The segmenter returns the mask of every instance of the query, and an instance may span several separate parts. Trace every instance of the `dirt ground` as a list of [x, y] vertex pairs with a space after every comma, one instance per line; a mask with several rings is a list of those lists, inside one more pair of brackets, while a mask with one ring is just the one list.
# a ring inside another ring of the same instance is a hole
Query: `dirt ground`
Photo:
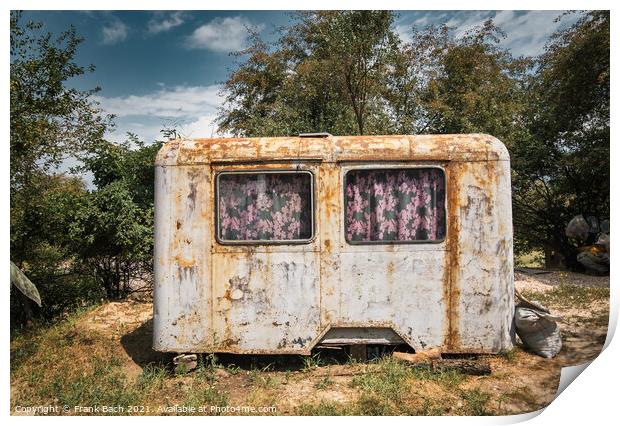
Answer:
[[[514, 414], [533, 411], [548, 405], [553, 399], [558, 386], [561, 366], [579, 364], [595, 358], [601, 349], [606, 337], [609, 301], [604, 292], [609, 286], [609, 277], [594, 277], [564, 272], [553, 272], [542, 275], [515, 274], [515, 286], [523, 294], [540, 301], [564, 318], [561, 327], [564, 345], [561, 352], [555, 359], [544, 359], [529, 352], [519, 344], [511, 353], [480, 357], [489, 361], [493, 373], [487, 376], [470, 376], [429, 373], [409, 374], [404, 367], [388, 362], [351, 362], [338, 350], [320, 351], [309, 357], [236, 356], [220, 354], [205, 358], [209, 367], [207, 376], [201, 373], [174, 374], [170, 369], [172, 355], [154, 352], [151, 348], [152, 328], [152, 304], [133, 301], [114, 302], [103, 305], [79, 317], [63, 335], [105, 336], [105, 353], [115, 353], [127, 383], [143, 381], [151, 366], [164, 366], [168, 370], [160, 377], [158, 387], [150, 391], [146, 404], [157, 405], [221, 403], [231, 406], [275, 406], [278, 414], [487, 414]], [[12, 367], [11, 403], [13, 407], [22, 400], [32, 397], [29, 388], [34, 385], [25, 378], [36, 374], [35, 370]], [[406, 391], [390, 388], [395, 383], [407, 383]], [[12, 358], [19, 345], [12, 343]], [[72, 350], [78, 352], [81, 348], [73, 343]]]
[[[578, 365], [594, 359], [601, 351], [606, 338], [609, 316], [609, 298], [594, 297], [590, 300], [570, 300], [574, 295], [569, 294], [545, 305], [551, 308], [552, 313], [560, 315], [563, 319], [560, 325], [562, 334], [563, 346], [562, 350], [553, 361], [559, 366], [565, 366]], [[558, 292], [561, 286], [574, 287], [583, 287], [608, 291], [610, 284], [610, 276], [592, 276], [569, 272], [554, 271], [546, 274], [534, 275], [515, 273], [515, 288], [522, 293], [541, 297], [545, 303], [544, 296], [554, 292]]]

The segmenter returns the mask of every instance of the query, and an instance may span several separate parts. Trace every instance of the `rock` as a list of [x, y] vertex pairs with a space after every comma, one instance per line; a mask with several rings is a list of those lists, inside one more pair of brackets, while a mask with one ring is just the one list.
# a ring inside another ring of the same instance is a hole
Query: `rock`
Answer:
[[177, 356], [173, 360], [175, 367], [175, 373], [185, 373], [193, 370], [197, 368], [197, 354], [182, 354]]

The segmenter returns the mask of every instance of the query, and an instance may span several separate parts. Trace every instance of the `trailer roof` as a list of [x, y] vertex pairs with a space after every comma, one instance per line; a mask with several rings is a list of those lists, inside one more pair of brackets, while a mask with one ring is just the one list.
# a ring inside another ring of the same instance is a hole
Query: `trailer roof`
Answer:
[[509, 161], [509, 154], [502, 142], [492, 136], [484, 134], [459, 134], [455, 135], [432, 135], [354, 136], [296, 137], [228, 138], [183, 139], [167, 142], [157, 154], [156, 165], [163, 166], [245, 162], [261, 162], [290, 160], [334, 162], [354, 161]]

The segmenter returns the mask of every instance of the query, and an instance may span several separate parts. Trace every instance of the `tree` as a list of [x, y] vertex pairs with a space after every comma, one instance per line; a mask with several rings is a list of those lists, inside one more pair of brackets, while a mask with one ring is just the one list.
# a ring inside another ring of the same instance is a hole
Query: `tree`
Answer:
[[389, 11], [324, 11], [305, 14], [299, 26], [304, 37], [300, 37], [298, 49], [313, 52], [305, 59], [318, 62], [329, 70], [333, 70], [335, 90], [340, 96], [344, 96], [354, 113], [358, 134], [362, 135], [373, 131], [369, 122], [372, 115], [382, 113], [380, 108], [373, 111], [374, 106], [381, 103], [380, 93], [386, 81], [386, 74], [398, 46], [398, 38], [391, 28], [394, 17]]
[[565, 236], [565, 226], [577, 214], [609, 219], [609, 152], [610, 146], [609, 117], [610, 62], [609, 11], [594, 11], [586, 14], [570, 27], [553, 35], [544, 52], [537, 60], [537, 67], [528, 88], [529, 108], [525, 116], [531, 137], [512, 147], [514, 173], [513, 177], [514, 195], [513, 199], [516, 237], [521, 245], [527, 248], [544, 248], [547, 266], [577, 266], [575, 245]]
[[130, 133], [128, 140], [120, 144], [102, 141], [85, 160], [83, 169], [92, 172], [97, 189], [91, 192], [80, 204], [75, 206], [71, 214], [68, 235], [72, 249], [89, 274], [93, 275], [104, 289], [108, 298], [117, 299], [136, 291], [150, 290], [152, 282], [154, 175], [154, 159], [161, 145], [160, 141], [148, 146]]
[[397, 48], [398, 38], [392, 29], [393, 13], [386, 11], [321, 11], [297, 13], [295, 24], [281, 31], [281, 37], [274, 46], [269, 46], [252, 33], [252, 45], [235, 56], [245, 58], [224, 84], [225, 105], [218, 117], [220, 130], [246, 136], [272, 136], [319, 131], [326, 131], [337, 134], [383, 133], [387, 120], [383, 106], [382, 90]]
[[446, 37], [447, 30], [428, 30], [425, 37], [413, 39], [428, 43], [429, 36], [433, 41], [432, 62], [427, 73], [426, 82], [421, 99], [426, 115], [425, 131], [433, 133], [486, 133], [496, 136], [510, 147], [518, 142], [524, 131], [522, 116], [526, 106], [524, 84], [531, 61], [526, 58], [513, 58], [509, 51], [498, 46], [504, 33], [489, 20], [481, 26], [473, 29], [460, 38]]
[[413, 28], [412, 41], [408, 43], [403, 43], [393, 56], [393, 60], [387, 70], [386, 83], [382, 93], [386, 102], [387, 114], [390, 118], [389, 129], [387, 133], [404, 134], [417, 134], [427, 132], [432, 121], [429, 115], [432, 111], [425, 107], [424, 97], [430, 80], [437, 77], [441, 58], [451, 40], [448, 26], [431, 26], [422, 31]]
[[10, 27], [10, 49], [11, 53], [10, 78], [11, 234], [11, 257], [20, 268], [25, 260], [31, 259], [39, 244], [51, 237], [36, 228], [48, 221], [45, 211], [37, 210], [37, 199], [45, 189], [47, 174], [56, 169], [66, 158], [79, 155], [89, 150], [93, 143], [101, 139], [111, 117], [103, 115], [91, 97], [98, 89], [82, 91], [67, 86], [67, 80], [93, 70], [92, 66], [86, 69], [76, 64], [74, 59], [77, 48], [82, 41], [72, 27], [53, 40], [51, 33], [41, 33], [42, 24], [30, 22], [22, 25], [20, 12], [11, 12]]
[[[38, 317], [50, 318], [76, 306], [83, 301], [97, 299], [101, 295], [91, 281], [74, 268], [75, 257], [68, 244], [67, 235], [69, 212], [82, 202], [88, 193], [81, 178], [58, 172], [58, 168], [64, 160], [81, 156], [102, 138], [111, 118], [100, 111], [92, 96], [98, 89], [82, 91], [69, 86], [68, 81], [94, 69], [78, 65], [74, 58], [82, 40], [72, 27], [57, 37], [43, 31], [43, 24], [31, 22], [23, 23], [20, 12], [11, 12], [10, 21], [10, 183], [11, 259], [38, 287], [43, 302], [42, 307], [35, 312]], [[29, 320], [21, 315], [31, 308], [11, 290], [11, 325], [19, 325]]]
[[[98, 285], [78, 267], [76, 255], [69, 244], [68, 231], [71, 225], [71, 213], [83, 203], [88, 194], [83, 181], [78, 177], [61, 173], [45, 174], [41, 173], [31, 176], [31, 188], [37, 188], [36, 196], [32, 196], [26, 191], [18, 191], [11, 194], [11, 202], [18, 206], [28, 204], [29, 208], [12, 208], [11, 213], [11, 223], [20, 225], [11, 227], [11, 239], [28, 242], [26, 256], [20, 257], [19, 269], [26, 273], [39, 290], [42, 302], [41, 308], [35, 308], [32, 302], [21, 297], [19, 292], [11, 290], [11, 323], [13, 327], [26, 324], [35, 317], [49, 319], [57, 316], [84, 303], [91, 303], [101, 299], [103, 295]], [[20, 199], [26, 196], [31, 197], [27, 201]], [[12, 248], [11, 257], [17, 257]]]

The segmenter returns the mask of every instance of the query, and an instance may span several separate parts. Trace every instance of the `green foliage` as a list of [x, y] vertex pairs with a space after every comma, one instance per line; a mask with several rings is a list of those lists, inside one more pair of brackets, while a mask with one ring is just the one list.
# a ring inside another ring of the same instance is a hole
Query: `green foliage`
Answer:
[[435, 46], [432, 53], [436, 64], [430, 73], [428, 82], [422, 93], [422, 101], [429, 119], [425, 130], [432, 133], [489, 133], [499, 138], [510, 147], [517, 142], [523, 131], [517, 118], [522, 114], [526, 106], [522, 84], [526, 72], [530, 64], [529, 59], [513, 58], [508, 51], [499, 47], [499, 43], [504, 35], [489, 19], [483, 26], [473, 29], [459, 39], [447, 38], [445, 28], [437, 32], [440, 36], [434, 36], [432, 32], [426, 35], [426, 42]]
[[[354, 377], [352, 382], [353, 386], [359, 387], [366, 397], [374, 397], [378, 400], [387, 400], [393, 403], [398, 404], [408, 392], [405, 382], [412, 377], [412, 369], [402, 363], [389, 358], [384, 358], [377, 364], [378, 370], [368, 374], [364, 374]], [[377, 409], [381, 404], [374, 404]]]
[[314, 384], [315, 388], [321, 390], [326, 389], [333, 385], [335, 383], [331, 377], [330, 376], [326, 376]]
[[68, 80], [94, 70], [93, 66], [85, 68], [75, 63], [74, 59], [78, 46], [84, 40], [77, 36], [73, 26], [54, 39], [51, 34], [42, 32], [42, 24], [30, 22], [23, 24], [19, 12], [11, 12], [10, 31], [11, 62], [10, 66], [11, 174], [11, 190], [26, 187], [32, 174], [49, 170], [53, 166], [57, 166], [65, 158], [88, 150], [91, 144], [101, 139], [111, 117], [104, 116], [90, 96], [100, 89], [82, 91], [66, 86]]
[[127, 381], [118, 358], [96, 360], [93, 366], [85, 371], [82, 375], [75, 377], [73, 381], [68, 381], [64, 372], [60, 371], [55, 374], [48, 388], [43, 387], [42, 391], [55, 396], [58, 400], [59, 404], [71, 407], [78, 406], [94, 407], [99, 406], [116, 406], [125, 407], [132, 406], [138, 398], [138, 392], [126, 385]]
[[[516, 251], [544, 253], [548, 266], [553, 256], [575, 265], [575, 246], [564, 234], [565, 225], [575, 214], [609, 217], [609, 50], [609, 11], [587, 12], [572, 26], [554, 35], [539, 58], [515, 58], [499, 44], [504, 33], [489, 20], [458, 38], [446, 25], [412, 30], [412, 42], [402, 42], [394, 30], [395, 14], [388, 11], [310, 11], [295, 13], [293, 24], [279, 32], [279, 39], [270, 46], [252, 31], [250, 48], [236, 54], [239, 62], [224, 85], [225, 104], [218, 117], [220, 130], [243, 136], [275, 136], [317, 131], [344, 134], [489, 133], [500, 138], [510, 150], [513, 170], [513, 211]], [[23, 23], [18, 12], [10, 13], [10, 49], [11, 259], [40, 290], [43, 306], [37, 313], [47, 319], [74, 308], [95, 303], [103, 297], [118, 298], [151, 285], [153, 238], [153, 161], [161, 143], [146, 144], [130, 134], [125, 143], [113, 144], [102, 139], [113, 118], [102, 113], [92, 95], [100, 89], [76, 90], [66, 82], [94, 69], [77, 64], [74, 58], [82, 40], [72, 27], [55, 38], [38, 23]], [[87, 189], [81, 178], [53, 172], [66, 158], [76, 158], [83, 164], [74, 171], [92, 173], [95, 189]], [[11, 296], [11, 324], [31, 321], [33, 307], [21, 298]], [[318, 365], [318, 360], [308, 359], [306, 369]], [[167, 128], [163, 134], [173, 138], [177, 132]]]
[[[52, 318], [79, 306], [95, 303], [105, 297], [116, 298], [136, 289], [129, 284], [133, 280], [140, 287], [149, 287], [152, 267], [153, 189], [153, 162], [160, 142], [148, 146], [130, 134], [126, 142], [116, 145], [103, 140], [103, 134], [111, 124], [111, 118], [100, 111], [92, 96], [98, 89], [82, 91], [69, 87], [67, 81], [95, 68], [77, 65], [75, 55], [82, 40], [72, 27], [56, 38], [44, 32], [42, 24], [29, 22], [23, 23], [19, 12], [11, 12], [11, 260], [31, 278], [41, 293], [43, 305], [39, 310], [12, 291], [11, 306], [11, 322], [13, 326], [30, 322], [35, 315], [44, 318]], [[83, 165], [73, 171], [92, 173], [96, 190], [88, 190], [81, 178], [55, 172], [62, 161], [69, 158], [80, 160]]]
[[283, 30], [277, 46], [270, 46], [261, 40], [255, 32], [251, 34], [253, 43], [249, 48], [237, 54], [239, 58], [246, 58], [230, 76], [224, 87], [226, 103], [219, 116], [220, 128], [236, 135], [253, 136], [277, 136], [325, 130], [334, 134], [362, 134], [382, 132], [382, 122], [387, 120], [384, 111], [379, 108], [381, 101], [380, 93], [386, 82], [385, 73], [397, 44], [397, 37], [391, 28], [393, 13], [385, 11], [318, 11], [297, 13], [295, 24]]
[[137, 384], [141, 391], [145, 392], [155, 388], [161, 387], [164, 381], [169, 375], [168, 371], [163, 366], [153, 365], [147, 365], [142, 372], [138, 378], [138, 382]]
[[84, 169], [92, 172], [97, 190], [92, 192], [70, 213], [71, 221], [68, 232], [71, 247], [79, 259], [101, 284], [105, 290], [108, 298], [119, 298], [131, 292], [149, 288], [152, 277], [154, 175], [153, 162], [162, 143], [155, 143], [148, 146], [130, 134], [128, 141], [118, 144], [103, 141], [96, 146], [92, 154], [84, 160]]
[[307, 356], [302, 357], [303, 371], [310, 371], [322, 365], [323, 365], [323, 360], [321, 358], [320, 353], [317, 352], [317, 353]]
[[465, 380], [465, 376], [456, 369], [442, 368], [441, 367], [437, 368], [428, 366], [429, 367], [419, 367], [414, 369], [413, 372], [414, 377], [419, 380], [427, 380], [439, 383], [448, 388], [456, 388]]
[[[67, 247], [66, 231], [68, 226], [68, 213], [81, 203], [86, 194], [83, 182], [78, 178], [50, 172], [66, 158], [79, 156], [91, 149], [94, 143], [100, 140], [110, 121], [98, 108], [91, 95], [99, 89], [83, 91], [68, 87], [67, 81], [94, 69], [81, 67], [73, 60], [81, 40], [72, 27], [56, 38], [44, 32], [41, 23], [23, 23], [19, 12], [11, 12], [10, 25], [10, 104], [11, 238], [11, 259], [37, 286], [41, 294], [43, 306], [38, 312], [42, 317], [52, 317], [66, 307], [92, 302], [92, 292], [88, 291], [76, 299], [66, 293], [90, 287], [90, 283], [73, 270], [73, 254]], [[33, 306], [19, 297], [12, 297], [12, 325], [29, 321], [33, 318]]]
[[519, 244], [516, 248], [526, 250], [533, 248], [544, 249], [547, 260], [555, 253], [559, 264], [563, 260], [569, 266], [574, 267], [576, 263], [575, 245], [565, 236], [565, 226], [576, 214], [593, 215], [600, 219], [609, 218], [609, 158], [610, 153], [609, 106], [610, 72], [609, 58], [610, 50], [610, 19], [608, 11], [593, 11], [585, 15], [569, 28], [553, 36], [544, 53], [537, 59], [537, 68], [528, 86], [529, 110], [525, 117], [531, 137], [522, 139], [512, 147], [515, 233]]

